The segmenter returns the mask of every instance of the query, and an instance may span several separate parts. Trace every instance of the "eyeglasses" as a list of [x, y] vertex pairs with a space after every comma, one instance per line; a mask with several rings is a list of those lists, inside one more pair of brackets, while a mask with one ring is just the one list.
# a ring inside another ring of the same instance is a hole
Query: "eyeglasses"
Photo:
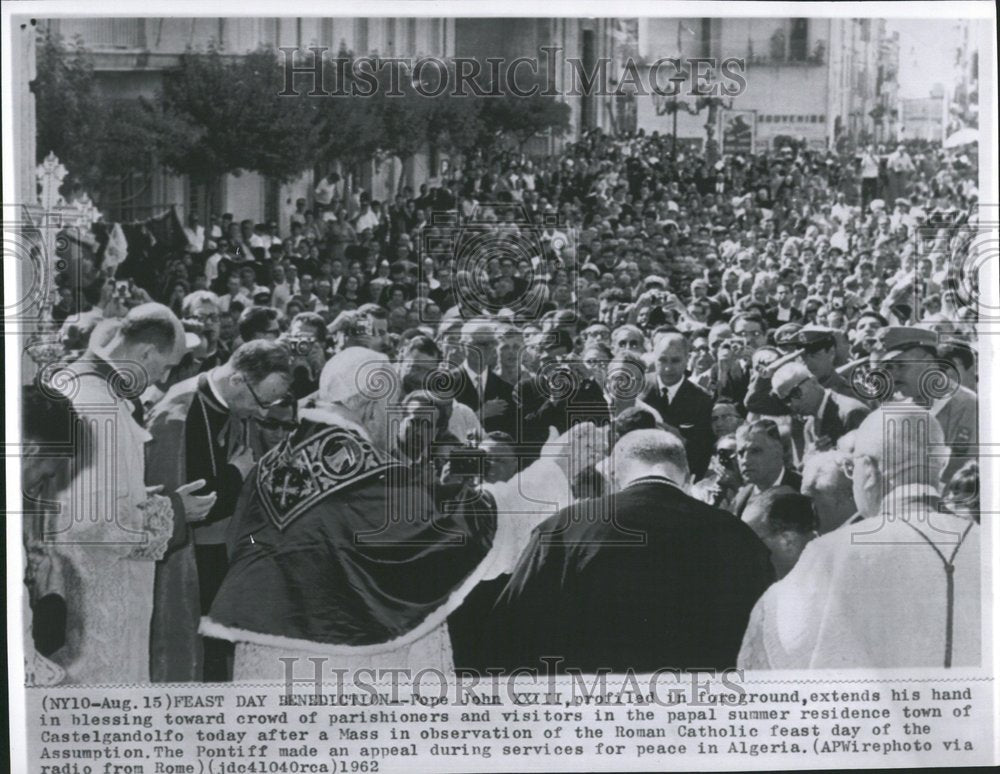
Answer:
[[266, 403], [261, 400], [251, 385], [249, 381], [245, 381], [246, 386], [257, 404], [261, 409], [266, 410], [287, 404], [290, 400], [290, 395], [286, 393], [279, 398]]
[[219, 322], [220, 318], [219, 314], [215, 313], [206, 313], [204, 314], [200, 314], [192, 315], [192, 319], [198, 320], [203, 323], [214, 323]]
[[802, 386], [808, 379], [808, 377], [801, 379], [781, 400], [787, 404], [802, 397]]

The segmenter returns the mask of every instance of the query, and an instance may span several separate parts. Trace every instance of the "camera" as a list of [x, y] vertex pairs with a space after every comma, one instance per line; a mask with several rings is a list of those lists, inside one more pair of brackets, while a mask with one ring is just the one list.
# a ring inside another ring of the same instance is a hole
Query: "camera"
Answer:
[[468, 478], [482, 475], [486, 458], [486, 453], [477, 447], [472, 441], [453, 450], [449, 457], [451, 475]]
[[347, 329], [347, 335], [354, 337], [368, 337], [374, 335], [374, 326], [370, 317], [361, 317]]
[[283, 340], [286, 346], [288, 347], [292, 354], [300, 357], [308, 355], [316, 344], [316, 339], [308, 336], [296, 336], [294, 337], [288, 337]]

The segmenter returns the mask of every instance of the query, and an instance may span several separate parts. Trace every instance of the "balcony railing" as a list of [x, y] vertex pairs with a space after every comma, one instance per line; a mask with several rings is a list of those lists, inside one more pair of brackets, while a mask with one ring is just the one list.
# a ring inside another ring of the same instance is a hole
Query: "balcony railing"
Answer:
[[146, 49], [145, 20], [133, 18], [104, 18], [100, 19], [59, 19], [59, 31], [65, 40], [70, 41], [79, 35], [85, 47], [94, 51]]

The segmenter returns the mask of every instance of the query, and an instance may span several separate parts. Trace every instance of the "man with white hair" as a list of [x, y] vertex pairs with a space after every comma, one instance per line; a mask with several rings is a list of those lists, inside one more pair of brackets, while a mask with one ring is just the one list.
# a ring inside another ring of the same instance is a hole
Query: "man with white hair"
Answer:
[[862, 517], [808, 543], [793, 571], [767, 591], [753, 610], [740, 653], [740, 669], [861, 668], [978, 666], [980, 662], [980, 532], [977, 523], [938, 509], [940, 475], [948, 456], [941, 427], [930, 413], [913, 406], [877, 409], [859, 427], [847, 471], [852, 476], [854, 500]]
[[631, 431], [618, 440], [610, 457], [600, 466], [616, 491], [601, 498], [579, 501], [539, 525], [493, 612], [486, 637], [492, 645], [491, 667], [541, 669], [542, 656], [560, 657], [559, 669], [653, 672], [662, 668], [691, 669], [721, 669], [733, 667], [750, 610], [774, 577], [766, 549], [750, 528], [730, 514], [691, 497], [685, 489], [690, 476], [684, 442], [677, 436], [657, 428]]
[[450, 489], [428, 487], [426, 471], [404, 461], [395, 448], [403, 415], [398, 375], [384, 354], [351, 346], [328, 361], [321, 376], [316, 406], [300, 411], [300, 428], [285, 442], [264, 455], [246, 485], [228, 536], [230, 567], [200, 633], [236, 642], [234, 680], [277, 679], [286, 675], [282, 657], [329, 656], [338, 668], [454, 668], [447, 618], [478, 583], [510, 570], [510, 543], [520, 533], [498, 523], [498, 510], [507, 518], [526, 515], [511, 507], [520, 498], [529, 516], [544, 506], [520, 492], [547, 493], [561, 506], [569, 489], [565, 468], [550, 461], [533, 486], [516, 481], [475, 492], [468, 481]]
[[812, 500], [819, 520], [819, 533], [824, 534], [832, 531], [853, 518], [857, 512], [853, 501], [851, 480], [843, 472], [850, 454], [838, 448], [810, 454], [803, 462], [801, 491]]

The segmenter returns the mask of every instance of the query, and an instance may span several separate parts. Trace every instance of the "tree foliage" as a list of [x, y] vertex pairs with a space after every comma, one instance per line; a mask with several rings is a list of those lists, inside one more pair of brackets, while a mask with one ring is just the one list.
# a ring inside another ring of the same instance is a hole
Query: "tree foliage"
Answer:
[[248, 170], [281, 180], [290, 180], [312, 163], [318, 142], [318, 133], [310, 107], [300, 98], [282, 96], [284, 75], [274, 49], [263, 47], [243, 56], [229, 56], [213, 45], [207, 52], [188, 52], [182, 55], [177, 69], [166, 72], [157, 110], [162, 122], [156, 137], [156, 145], [162, 162], [175, 173], [188, 175], [199, 182], [210, 182], [223, 175]]
[[60, 36], [47, 32], [38, 40], [36, 77], [31, 85], [36, 105], [36, 161], [40, 162], [50, 152], [54, 152], [69, 172], [63, 183], [63, 196], [85, 191], [98, 204], [112, 202], [118, 197], [123, 177], [149, 170], [152, 158], [149, 136], [151, 131], [149, 112], [143, 105], [131, 100], [123, 100], [102, 93], [96, 81], [87, 51], [78, 40], [67, 45]]
[[[176, 174], [190, 176], [194, 182], [211, 185], [222, 176], [251, 170], [277, 180], [288, 181], [308, 168], [340, 162], [351, 167], [382, 155], [394, 155], [404, 161], [430, 146], [456, 154], [523, 146], [532, 137], [548, 130], [558, 136], [569, 130], [570, 107], [556, 98], [542, 95], [520, 96], [498, 89], [499, 96], [456, 95], [454, 63], [446, 72], [424, 67], [417, 89], [407, 70], [393, 78], [387, 65], [372, 73], [378, 84], [373, 94], [358, 80], [352, 53], [342, 48], [337, 57], [323, 62], [324, 94], [314, 93], [300, 80], [289, 91], [282, 62], [274, 48], [262, 47], [246, 55], [231, 55], [212, 44], [204, 51], [186, 51], [175, 68], [164, 72], [162, 88], [153, 99], [121, 100], [101, 94], [86, 50], [78, 44], [67, 46], [56, 36], [46, 34], [38, 45], [38, 76], [35, 82], [39, 160], [53, 150], [71, 172], [70, 184], [85, 188], [97, 202], [126, 175], [151, 169], [154, 159]], [[443, 76], [449, 88], [438, 89]]]

